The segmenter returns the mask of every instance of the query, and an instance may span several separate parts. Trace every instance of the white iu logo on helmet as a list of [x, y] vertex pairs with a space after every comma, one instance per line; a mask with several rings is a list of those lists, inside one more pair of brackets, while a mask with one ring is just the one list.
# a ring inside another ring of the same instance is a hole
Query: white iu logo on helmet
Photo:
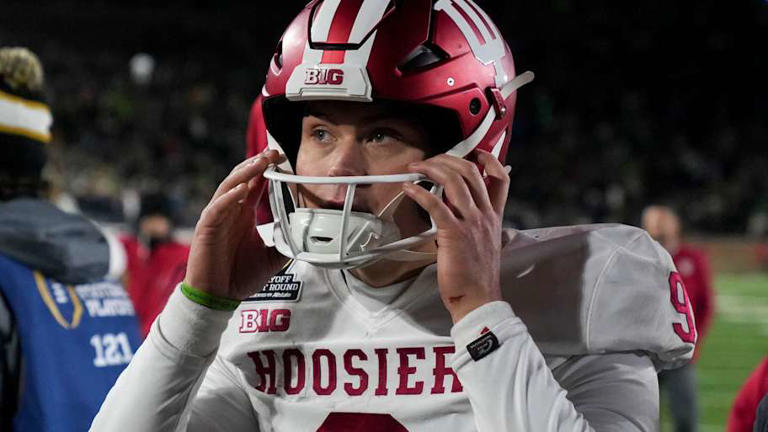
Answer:
[[[493, 63], [496, 73], [496, 85], [500, 87], [507, 83], [508, 77], [500, 61], [505, 55], [504, 42], [500, 33], [486, 13], [471, 0], [438, 0], [433, 8], [438, 11], [443, 11], [453, 20], [468, 42], [472, 51], [478, 60], [487, 65]], [[477, 29], [485, 41], [479, 39], [473, 27]]]

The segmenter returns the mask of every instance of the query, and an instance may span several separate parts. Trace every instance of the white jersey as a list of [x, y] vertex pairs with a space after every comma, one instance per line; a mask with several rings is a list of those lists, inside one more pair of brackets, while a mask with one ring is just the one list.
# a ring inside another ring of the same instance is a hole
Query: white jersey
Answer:
[[675, 285], [670, 288], [674, 267], [669, 255], [640, 229], [618, 225], [593, 225], [525, 231], [507, 231], [502, 260], [502, 287], [505, 300], [483, 305], [454, 325], [439, 296], [434, 265], [426, 268], [415, 280], [380, 290], [371, 289], [342, 271], [321, 269], [302, 262], [293, 262], [269, 281], [263, 292], [243, 302], [235, 314], [203, 308], [175, 292], [144, 344], [107, 398], [91, 430], [108, 431], [130, 428], [139, 431], [441, 431], [518, 431], [657, 430], [658, 422], [657, 368], [676, 366], [690, 357], [694, 343], [684, 340], [690, 333], [690, 313], [681, 313]]

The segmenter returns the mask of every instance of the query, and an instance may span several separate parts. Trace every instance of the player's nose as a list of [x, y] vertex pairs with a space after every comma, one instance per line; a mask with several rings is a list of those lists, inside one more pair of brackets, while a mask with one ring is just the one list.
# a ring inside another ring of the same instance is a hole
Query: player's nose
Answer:
[[334, 150], [334, 155], [333, 162], [330, 167], [328, 173], [328, 177], [353, 176], [361, 176], [366, 174], [366, 162], [361, 150], [360, 145], [353, 139], [347, 139], [339, 143]]

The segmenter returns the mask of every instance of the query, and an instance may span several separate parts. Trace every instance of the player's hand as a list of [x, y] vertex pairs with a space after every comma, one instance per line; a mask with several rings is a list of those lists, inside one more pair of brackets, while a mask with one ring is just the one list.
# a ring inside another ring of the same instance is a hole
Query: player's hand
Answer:
[[509, 186], [509, 176], [500, 162], [488, 152], [476, 150], [477, 160], [484, 168], [487, 175], [488, 187], [474, 162], [443, 154], [409, 165], [409, 171], [423, 174], [443, 187], [450, 206], [441, 199], [418, 186], [410, 184], [404, 185], [404, 191], [431, 215], [437, 226], [437, 270], [440, 295], [455, 324], [468, 313], [485, 304], [502, 298], [499, 284], [500, 266], [502, 217]]
[[276, 273], [287, 260], [274, 249], [265, 246], [256, 229], [256, 207], [267, 189], [267, 181], [262, 175], [269, 164], [278, 162], [278, 152], [271, 150], [248, 159], [237, 165], [219, 185], [211, 200], [202, 212], [195, 229], [188, 261], [185, 281], [193, 287], [217, 296], [238, 300], [245, 299], [260, 290], [270, 277]]

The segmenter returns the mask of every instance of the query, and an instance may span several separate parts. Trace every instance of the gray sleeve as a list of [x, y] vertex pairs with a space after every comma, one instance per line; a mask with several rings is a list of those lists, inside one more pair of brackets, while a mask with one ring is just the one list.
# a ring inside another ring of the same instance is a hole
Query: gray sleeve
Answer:
[[567, 397], [596, 431], [657, 431], [659, 417], [658, 406], [658, 383], [655, 368], [650, 358], [644, 354], [622, 353], [580, 356], [570, 359], [553, 370], [554, 377], [568, 393]]
[[[557, 382], [521, 320], [513, 314], [509, 305], [504, 302], [492, 302], [472, 311], [453, 327], [451, 333], [456, 345], [456, 351], [451, 364], [468, 396], [474, 415], [476, 427], [479, 432], [523, 431], [552, 432], [589, 432], [600, 431], [591, 426], [586, 419], [567, 398], [566, 390]], [[473, 338], [482, 335], [478, 340]]]
[[236, 376], [221, 358], [217, 357], [209, 368], [198, 392], [192, 404], [187, 432], [206, 432], [218, 430], [225, 431], [246, 431], [259, 432], [258, 419], [250, 400], [244, 389], [240, 385]]
[[10, 430], [18, 402], [20, 370], [20, 361], [21, 355], [18, 334], [14, 317], [3, 296], [0, 295], [0, 414], [0, 430]]
[[649, 432], [658, 430], [658, 388], [655, 368], [650, 358], [644, 354], [624, 353], [597, 354], [571, 357], [552, 371], [547, 366], [545, 360], [521, 321], [505, 302], [492, 302], [471, 312], [453, 327], [451, 334], [456, 344], [456, 353], [451, 363], [468, 395], [473, 410], [478, 431], [507, 431], [526, 430], [547, 432], [570, 431], [596, 432], [619, 431]]

